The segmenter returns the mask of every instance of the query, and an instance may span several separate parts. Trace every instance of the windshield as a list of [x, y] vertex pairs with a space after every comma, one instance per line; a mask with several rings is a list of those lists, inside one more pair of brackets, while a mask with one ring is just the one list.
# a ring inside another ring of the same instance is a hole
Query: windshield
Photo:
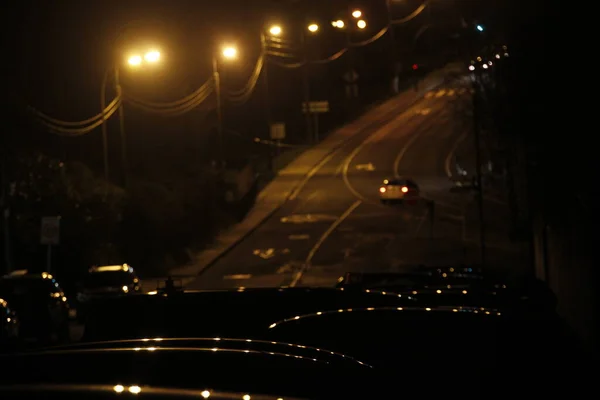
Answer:
[[[23, 347], [97, 340], [222, 335], [253, 340], [271, 336], [270, 324], [306, 315], [340, 312], [335, 322], [318, 324], [292, 339], [300, 343], [320, 339], [335, 348], [334, 336], [362, 353], [386, 351], [368, 330], [398, 336], [390, 351], [400, 362], [405, 354], [434, 360], [436, 352], [482, 364], [501, 365], [503, 342], [493, 329], [505, 329], [463, 316], [461, 310], [500, 312], [528, 329], [541, 318], [561, 322], [549, 325], [550, 337], [567, 326], [576, 332], [566, 338], [596, 348], [593, 212], [597, 151], [585, 129], [557, 129], [579, 120], [566, 107], [578, 102], [557, 92], [558, 87], [578, 87], [571, 79], [594, 82], [595, 68], [565, 68], [566, 48], [578, 48], [574, 40], [552, 54], [543, 49], [548, 29], [563, 26], [553, 20], [554, 2], [414, 0], [337, 0], [333, 1], [263, 0], [104, 2], [12, 2], [3, 12], [7, 37], [5, 131], [0, 137], [0, 273], [17, 278], [22, 270], [56, 277], [66, 292], [49, 296], [53, 308], [37, 338], [18, 336]], [[378, 306], [414, 313], [408, 316], [364, 312]], [[6, 288], [28, 300], [31, 287]], [[460, 341], [475, 334], [479, 353]], [[518, 365], [527, 363], [528, 357], [525, 351], [512, 353]], [[435, 321], [416, 315], [440, 310]], [[436, 347], [449, 337], [454, 347]]]
[[42, 279], [0, 279], [0, 297], [3, 297], [7, 299], [18, 298], [24, 298], [32, 296], [36, 296], [47, 297], [51, 293], [60, 291], [60, 286], [54, 280]]
[[106, 287], [120, 287], [124, 285], [128, 285], [132, 284], [134, 280], [134, 276], [130, 273], [122, 271], [108, 271], [110, 272], [91, 273], [87, 275], [83, 283], [84, 288], [88, 289], [92, 289]]

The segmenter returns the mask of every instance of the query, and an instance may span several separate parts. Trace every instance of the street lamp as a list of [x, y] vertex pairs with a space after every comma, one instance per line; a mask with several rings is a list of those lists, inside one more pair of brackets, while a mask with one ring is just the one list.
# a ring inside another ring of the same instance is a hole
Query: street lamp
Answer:
[[342, 20], [335, 20], [337, 21], [332, 21], [332, 26], [339, 29], [343, 29], [345, 26], [345, 22]]
[[[218, 58], [215, 54], [212, 61], [213, 69], [213, 78], [215, 86], [217, 114], [218, 144], [220, 162], [224, 163], [223, 142], [223, 124], [222, 109], [221, 92], [220, 77], [218, 65]], [[222, 47], [221, 52], [222, 59], [231, 60], [237, 58], [237, 48], [231, 45]]]
[[144, 60], [149, 63], [155, 63], [159, 61], [160, 59], [160, 52], [156, 50], [150, 50], [152, 51], [148, 51], [144, 56]]
[[360, 29], [365, 29], [367, 25], [366, 22], [367, 21], [361, 20], [360, 19], [357, 23], [357, 27]]
[[[122, 96], [122, 90], [120, 82], [120, 63], [117, 63], [106, 71], [103, 78], [100, 95], [100, 101], [101, 111], [103, 115], [102, 132], [104, 159], [104, 169], [105, 179], [109, 181], [108, 150], [108, 145], [106, 119], [104, 111], [106, 107], [106, 92], [109, 75], [112, 71], [114, 78], [115, 90], [118, 98]], [[126, 64], [131, 68], [137, 69], [145, 64], [155, 64], [160, 61], [160, 51], [153, 49], [142, 53], [131, 54], [126, 60]], [[123, 103], [121, 99], [119, 106], [119, 123], [121, 139], [121, 151], [124, 185], [127, 186], [128, 180], [128, 170], [127, 153], [126, 138], [124, 124], [124, 114]]]
[[277, 36], [281, 35], [282, 31], [282, 28], [276, 24], [269, 29], [269, 33], [274, 36]]
[[128, 64], [131, 66], [135, 66], [133, 67], [140, 66], [142, 63], [142, 57], [138, 55], [133, 55], [128, 58]]
[[319, 30], [319, 26], [315, 23], [311, 23], [313, 24], [309, 24], [307, 28], [311, 33], [315, 33]]
[[357, 19], [361, 17], [362, 16], [362, 12], [359, 10], [355, 10], [351, 13], [352, 17], [353, 17]]

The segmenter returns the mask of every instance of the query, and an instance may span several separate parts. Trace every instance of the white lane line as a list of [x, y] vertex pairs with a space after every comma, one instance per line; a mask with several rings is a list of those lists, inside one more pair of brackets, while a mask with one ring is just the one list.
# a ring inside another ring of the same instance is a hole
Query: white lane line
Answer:
[[343, 164], [342, 173], [342, 178], [345, 185], [352, 194], [357, 198], [367, 203], [376, 205], [381, 207], [381, 204], [368, 199], [358, 192], [352, 185], [350, 181], [348, 176], [349, 168], [353, 160], [364, 147], [373, 140], [377, 138], [378, 139], [383, 137], [390, 133], [391, 129], [386, 130], [382, 130], [370, 136], [352, 151]]
[[308, 240], [310, 237], [310, 235], [306, 234], [297, 234], [293, 235], [289, 235], [288, 239], [291, 240]]
[[401, 177], [398, 171], [399, 169], [399, 165], [401, 161], [405, 155], [408, 150], [414, 143], [424, 132], [429, 129], [422, 129], [414, 133], [412, 137], [407, 141], [400, 151], [396, 157], [394, 161], [393, 168], [394, 175], [397, 179]]
[[294, 288], [298, 283], [302, 276], [310, 267], [313, 258], [322, 245], [327, 239], [344, 220], [357, 208], [362, 204], [363, 201], [357, 200], [335, 221], [331, 225], [323, 234], [316, 243], [310, 251], [306, 259], [304, 264], [300, 270], [295, 275], [293, 280], [289, 286]]
[[289, 196], [289, 200], [294, 200], [302, 190], [308, 182], [326, 163], [332, 159], [337, 152], [336, 150], [321, 160], [317, 165], [312, 168], [302, 181], [295, 189], [291, 195]]
[[446, 173], [449, 178], [452, 178], [451, 166], [451, 162], [454, 155], [459, 146], [467, 137], [467, 133], [465, 132], [460, 136], [454, 144], [447, 156], [445, 162], [445, 169]]

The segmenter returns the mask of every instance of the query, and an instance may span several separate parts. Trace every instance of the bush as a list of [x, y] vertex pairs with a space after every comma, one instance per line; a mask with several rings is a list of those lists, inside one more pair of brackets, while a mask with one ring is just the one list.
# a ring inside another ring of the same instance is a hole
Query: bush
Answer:
[[127, 257], [128, 262], [144, 275], [162, 275], [175, 264], [180, 265], [188, 261], [188, 248], [201, 246], [213, 238], [217, 230], [227, 223], [221, 211], [216, 207], [216, 183], [214, 177], [208, 173], [204, 173], [199, 176], [191, 177], [182, 176], [169, 184], [146, 181], [134, 182], [130, 190], [129, 202], [125, 212], [120, 238], [124, 253]]

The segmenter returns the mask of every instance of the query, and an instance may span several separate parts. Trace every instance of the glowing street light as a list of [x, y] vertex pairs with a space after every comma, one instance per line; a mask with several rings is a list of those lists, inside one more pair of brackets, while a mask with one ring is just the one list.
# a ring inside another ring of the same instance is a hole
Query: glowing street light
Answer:
[[269, 29], [269, 33], [274, 36], [279, 36], [282, 32], [282, 28], [276, 24]]
[[144, 56], [145, 61], [151, 63], [155, 63], [159, 61], [160, 59], [160, 52], [156, 50], [152, 50], [152, 51], [147, 52]]
[[228, 47], [223, 48], [222, 55], [227, 59], [233, 59], [237, 57], [237, 50], [236, 48], [231, 46], [226, 46]]
[[130, 66], [140, 66], [143, 60], [141, 56], [137, 55], [133, 55], [129, 57], [127, 61]]
[[355, 18], [357, 19], [361, 17], [362, 16], [362, 12], [359, 10], [354, 10], [351, 15]]
[[313, 33], [317, 32], [319, 30], [319, 26], [317, 24], [313, 23], [308, 26], [308, 30]]
[[336, 28], [340, 29], [344, 28], [345, 24], [343, 20], [335, 20], [337, 21], [332, 21], [332, 26]]
[[357, 23], [357, 27], [360, 29], [365, 29], [367, 25], [366, 22], [367, 21], [361, 20], [360, 19]]

